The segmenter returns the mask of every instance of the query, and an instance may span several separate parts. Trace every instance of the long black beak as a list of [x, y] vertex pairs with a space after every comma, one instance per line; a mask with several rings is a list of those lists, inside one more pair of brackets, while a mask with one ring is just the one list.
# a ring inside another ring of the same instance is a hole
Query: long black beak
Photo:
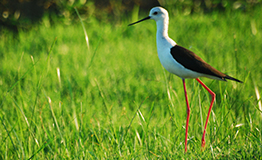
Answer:
[[130, 26], [143, 21], [151, 18], [150, 16], [149, 16], [145, 18], [133, 23], [132, 23], [127, 26]]

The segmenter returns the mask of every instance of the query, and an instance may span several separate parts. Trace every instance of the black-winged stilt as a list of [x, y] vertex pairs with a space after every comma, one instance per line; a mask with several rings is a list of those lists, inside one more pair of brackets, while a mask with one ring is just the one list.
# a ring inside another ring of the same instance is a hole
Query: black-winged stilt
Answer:
[[129, 24], [129, 26], [141, 22], [145, 20], [152, 19], [156, 21], [157, 27], [157, 31], [156, 36], [158, 56], [162, 65], [163, 65], [166, 70], [178, 76], [182, 79], [184, 89], [187, 108], [186, 133], [185, 131], [185, 153], [187, 150], [187, 144], [188, 126], [190, 114], [190, 109], [187, 96], [185, 81], [186, 78], [194, 78], [211, 94], [212, 98], [207, 117], [203, 133], [202, 140], [202, 149], [205, 145], [205, 135], [209, 117], [211, 112], [212, 107], [215, 99], [215, 93], [210, 90], [198, 77], [205, 77], [218, 80], [226, 81], [226, 79], [233, 80], [242, 83], [240, 80], [236, 79], [225, 74], [219, 71], [208, 64], [199, 57], [196, 54], [189, 50], [176, 44], [176, 42], [171, 39], [168, 35], [168, 28], [169, 18], [167, 10], [161, 7], [155, 7], [150, 10], [149, 16], [136, 22]]

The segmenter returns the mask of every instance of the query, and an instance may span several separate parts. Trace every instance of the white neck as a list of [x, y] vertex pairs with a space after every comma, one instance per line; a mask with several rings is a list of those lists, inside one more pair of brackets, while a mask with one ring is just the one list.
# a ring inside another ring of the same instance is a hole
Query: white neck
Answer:
[[165, 19], [162, 21], [160, 20], [156, 22], [157, 26], [157, 36], [156, 34], [157, 38], [168, 38], [168, 19], [169, 18]]
[[158, 49], [160, 50], [161, 47], [160, 46], [172, 47], [172, 46], [176, 45], [176, 42], [174, 41], [170, 38], [169, 39], [168, 32], [168, 25], [169, 21], [168, 18], [165, 18], [163, 21], [159, 20], [156, 22], [157, 26], [157, 30], [156, 37]]

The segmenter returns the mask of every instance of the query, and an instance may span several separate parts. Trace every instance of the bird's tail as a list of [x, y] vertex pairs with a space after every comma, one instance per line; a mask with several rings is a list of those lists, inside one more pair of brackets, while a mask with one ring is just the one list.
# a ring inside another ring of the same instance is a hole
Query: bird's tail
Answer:
[[235, 81], [240, 83], [244, 83], [243, 82], [235, 78], [231, 77], [227, 75], [223, 78]]

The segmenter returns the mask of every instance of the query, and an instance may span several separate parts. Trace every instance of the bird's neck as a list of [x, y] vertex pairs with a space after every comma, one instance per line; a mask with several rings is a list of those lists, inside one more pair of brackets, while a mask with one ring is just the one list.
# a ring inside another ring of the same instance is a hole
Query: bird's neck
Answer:
[[176, 43], [176, 42], [170, 38], [169, 39], [168, 32], [168, 19], [165, 19], [163, 22], [159, 21], [157, 23], [157, 32], [156, 37], [158, 52], [164, 48], [162, 48], [163, 46], [168, 47], [172, 47], [177, 44]]
[[168, 19], [163, 20], [165, 21], [158, 21], [157, 24], [157, 36], [156, 34], [158, 40], [159, 37], [160, 38], [162, 39], [165, 38], [167, 39], [169, 37], [168, 34]]

